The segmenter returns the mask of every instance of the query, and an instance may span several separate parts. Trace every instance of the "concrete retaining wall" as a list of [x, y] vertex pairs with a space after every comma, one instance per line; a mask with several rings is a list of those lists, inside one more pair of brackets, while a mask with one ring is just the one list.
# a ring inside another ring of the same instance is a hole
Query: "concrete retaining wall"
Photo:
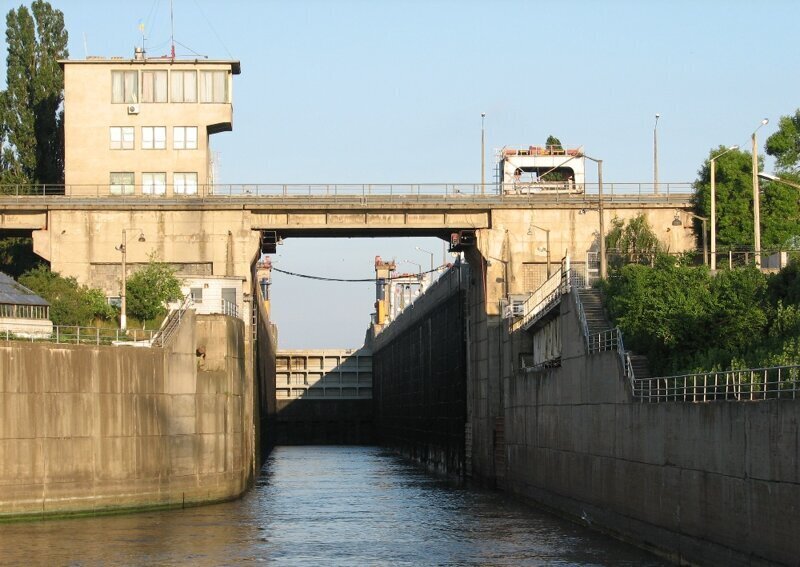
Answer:
[[645, 545], [665, 551], [677, 559], [718, 565], [795, 564], [800, 556], [800, 546], [797, 531], [800, 514], [800, 401], [643, 404], [632, 399], [620, 374], [620, 366], [616, 352], [585, 356], [572, 298], [562, 303], [563, 367], [539, 373], [507, 376], [505, 386], [506, 489]]
[[[234, 498], [242, 493], [253, 479], [254, 438], [252, 389], [245, 378], [243, 321], [223, 316], [198, 316], [188, 313], [170, 344], [165, 349], [10, 342], [0, 343], [0, 517], [86, 513], [155, 506], [174, 506]], [[199, 346], [206, 354], [197, 356]]]

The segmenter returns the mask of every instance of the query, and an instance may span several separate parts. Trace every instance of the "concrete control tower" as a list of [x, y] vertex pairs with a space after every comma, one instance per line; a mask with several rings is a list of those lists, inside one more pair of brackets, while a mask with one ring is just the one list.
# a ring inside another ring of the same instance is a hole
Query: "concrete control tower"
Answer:
[[560, 146], [529, 146], [528, 148], [518, 149], [503, 147], [498, 154], [498, 170], [500, 181], [504, 194], [554, 193], [583, 193], [585, 188], [585, 168], [582, 148], [565, 149]]

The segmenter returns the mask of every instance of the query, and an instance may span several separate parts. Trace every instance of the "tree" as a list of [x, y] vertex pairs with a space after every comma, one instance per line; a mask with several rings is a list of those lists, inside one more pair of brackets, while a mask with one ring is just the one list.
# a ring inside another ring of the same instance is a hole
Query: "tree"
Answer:
[[546, 141], [546, 148], [549, 150], [554, 150], [563, 151], [563, 147], [559, 139], [553, 135], [549, 135]]
[[175, 301], [183, 297], [179, 280], [175, 276], [175, 270], [167, 264], [157, 261], [155, 256], [151, 256], [149, 263], [130, 277], [127, 281], [127, 311], [134, 317], [142, 322], [154, 319], [166, 313], [166, 304], [171, 301]]
[[107, 304], [101, 291], [81, 286], [73, 277], [65, 278], [43, 265], [40, 265], [24, 274], [19, 278], [19, 282], [50, 302], [50, 317], [55, 325], [86, 326], [92, 323], [95, 318], [110, 319], [114, 314], [113, 309]]
[[57, 60], [68, 57], [67, 43], [68, 35], [64, 27], [63, 12], [52, 8], [49, 3], [42, 0], [34, 0], [30, 11], [24, 6], [9, 11], [6, 18], [7, 65], [6, 90], [0, 93], [0, 143], [2, 150], [0, 161], [0, 181], [7, 183], [63, 183], [63, 73]]
[[612, 262], [612, 268], [618, 268], [625, 264], [633, 263], [652, 264], [656, 257], [662, 250], [662, 246], [643, 213], [641, 213], [628, 221], [627, 226], [623, 220], [617, 217], [612, 218], [612, 228], [606, 235], [606, 248], [616, 253]]
[[42, 262], [40, 258], [34, 254], [32, 247], [32, 239], [28, 237], [21, 237], [11, 236], [7, 238], [0, 238], [0, 271], [14, 278], [18, 278], [24, 273], [32, 269]]
[[775, 158], [777, 169], [783, 173], [800, 173], [800, 109], [798, 109], [793, 116], [782, 116], [779, 121], [778, 130], [768, 138], [765, 145], [766, 149], [766, 153]]
[[[698, 172], [698, 178], [695, 182], [694, 213], [709, 219], [711, 214], [710, 179], [710, 158], [720, 155], [716, 160], [716, 238], [718, 246], [724, 249], [753, 245], [753, 205], [752, 158], [750, 153], [738, 150], [727, 151], [723, 145], [709, 151], [709, 157]], [[759, 184], [762, 191], [760, 201], [761, 217], [762, 249], [767, 251], [783, 249], [788, 238], [800, 234], [800, 207], [797, 190], [780, 183], [764, 181]], [[759, 156], [759, 169], [763, 168], [763, 159]], [[698, 240], [702, 241], [702, 235], [698, 235]]]

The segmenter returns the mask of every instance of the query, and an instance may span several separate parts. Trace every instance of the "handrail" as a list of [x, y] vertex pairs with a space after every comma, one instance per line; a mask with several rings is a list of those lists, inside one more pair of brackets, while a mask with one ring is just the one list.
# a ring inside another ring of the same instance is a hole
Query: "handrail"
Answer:
[[66, 326], [52, 326], [52, 332], [45, 334], [33, 331], [29, 332], [19, 330], [15, 331], [9, 328], [0, 329], [0, 340], [9, 341], [42, 342], [51, 342], [57, 344], [87, 344], [102, 345], [151, 342], [156, 332], [155, 330], [106, 328], [98, 327]]
[[522, 303], [523, 315], [512, 322], [509, 329], [513, 332], [521, 328], [526, 329], [550, 311], [553, 306], [558, 303], [563, 295], [569, 293], [570, 287], [570, 277], [569, 256], [565, 256], [562, 260], [558, 269], [536, 290]]
[[181, 322], [184, 313], [189, 309], [194, 306], [194, 304], [191, 294], [187, 294], [179, 307], [172, 309], [162, 323], [160, 328], [152, 340], [153, 346], [162, 347], [166, 346], [174, 335]]

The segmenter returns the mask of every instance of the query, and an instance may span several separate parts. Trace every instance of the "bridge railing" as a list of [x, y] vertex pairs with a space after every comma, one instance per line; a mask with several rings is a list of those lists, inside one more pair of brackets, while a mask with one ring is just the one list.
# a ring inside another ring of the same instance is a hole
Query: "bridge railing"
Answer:
[[[583, 202], [588, 206], [598, 201], [599, 185], [590, 183], [581, 184], [576, 191], [534, 190], [529, 187], [524, 192], [509, 188], [507, 184], [489, 183], [429, 183], [407, 184], [381, 183], [367, 184], [222, 184], [187, 186], [168, 185], [157, 188], [139, 185], [113, 185], [106, 184], [88, 185], [0, 184], [0, 197], [23, 198], [46, 197], [71, 199], [90, 198], [104, 198], [127, 202], [161, 201], [169, 199], [194, 200], [249, 199], [295, 200], [300, 199], [348, 200], [382, 200], [423, 201], [443, 198], [485, 200], [499, 199], [516, 201]], [[688, 199], [694, 192], [692, 183], [660, 183], [658, 192], [652, 183], [603, 183], [604, 201], [613, 202], [617, 200], [649, 202], [669, 202]]]

